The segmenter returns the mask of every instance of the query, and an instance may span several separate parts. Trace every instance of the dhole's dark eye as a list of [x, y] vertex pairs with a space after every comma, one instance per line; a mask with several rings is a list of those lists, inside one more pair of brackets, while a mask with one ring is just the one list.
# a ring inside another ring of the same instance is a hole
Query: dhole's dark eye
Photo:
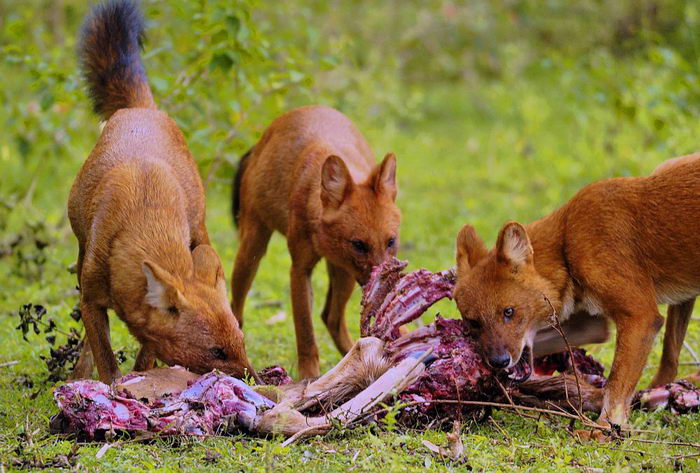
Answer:
[[178, 315], [179, 313], [179, 309], [175, 306], [171, 306], [167, 308], [168, 313], [172, 315]]
[[515, 311], [514, 308], [510, 307], [508, 307], [503, 310], [503, 314], [506, 320], [511, 320], [514, 315]]
[[210, 351], [213, 356], [217, 359], [224, 361], [227, 360], [227, 355], [225, 351], [221, 348], [212, 348]]
[[387, 242], [387, 248], [393, 248], [395, 244], [395, 238], [390, 238]]
[[364, 241], [355, 239], [350, 241], [354, 249], [360, 253], [361, 253], [365, 254], [369, 252], [369, 246]]

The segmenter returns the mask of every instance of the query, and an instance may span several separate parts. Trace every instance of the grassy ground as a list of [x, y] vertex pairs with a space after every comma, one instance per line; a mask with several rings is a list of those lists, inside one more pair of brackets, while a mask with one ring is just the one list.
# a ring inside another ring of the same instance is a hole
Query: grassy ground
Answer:
[[[665, 158], [695, 150], [698, 121], [675, 123], [661, 134], [645, 126], [643, 121], [622, 121], [607, 99], [584, 80], [579, 82], [538, 70], [527, 78], [487, 84], [473, 90], [438, 88], [426, 93], [421, 119], [407, 123], [390, 118], [381, 122], [353, 115], [379, 156], [391, 149], [399, 158], [400, 206], [403, 212], [401, 258], [410, 260], [410, 268], [444, 269], [453, 265], [454, 237], [462, 224], [472, 222], [487, 241], [492, 243], [501, 224], [511, 218], [527, 222], [555, 209], [585, 183], [610, 176], [646, 174]], [[97, 459], [100, 443], [75, 444], [70, 440], [48, 434], [48, 418], [56, 411], [41, 355], [50, 347], [43, 337], [30, 334], [27, 344], [16, 331], [18, 307], [28, 302], [44, 305], [63, 331], [77, 325], [68, 316], [76, 301], [75, 276], [66, 271], [78, 252], [64, 214], [66, 196], [73, 177], [96, 137], [96, 126], [71, 142], [76, 159], [62, 163], [50, 163], [53, 178], [28, 194], [19, 196], [0, 239], [5, 244], [20, 234], [32, 236], [28, 222], [46, 222], [46, 230], [38, 230], [50, 244], [43, 250], [46, 262], [31, 260], [41, 251], [24, 243], [0, 259], [0, 363], [17, 361], [16, 365], [0, 367], [0, 469], [61, 464], [100, 471], [201, 469], [249, 471], [463, 471], [465, 467], [431, 456], [420, 440], [445, 444], [445, 433], [436, 431], [419, 432], [379, 425], [338, 432], [281, 449], [279, 438], [260, 439], [243, 436], [209, 439], [161, 439], [148, 444], [122, 442]], [[675, 456], [698, 453], [698, 449], [643, 441], [700, 442], [697, 415], [673, 416], [664, 412], [632, 415], [633, 426], [650, 432], [613, 445], [580, 444], [570, 436], [566, 423], [558, 419], [530, 420], [499, 411], [487, 423], [464, 426], [462, 437], [470, 466], [476, 471], [698, 471], [697, 458]], [[283, 239], [274, 237], [248, 300], [246, 330], [248, 353], [256, 368], [279, 363], [295, 371], [295, 352], [288, 283], [289, 260]], [[229, 184], [217, 181], [209, 189], [208, 224], [215, 245], [229, 274], [238, 243], [229, 218]], [[129, 370], [137, 348], [121, 323], [113, 318], [113, 344], [128, 354], [122, 370]], [[323, 371], [334, 365], [340, 358], [317, 316], [316, 321]], [[314, 277], [316, 314], [320, 311], [326, 284], [322, 264]], [[358, 333], [359, 290], [355, 293], [346, 314], [355, 337]], [[611, 342], [590, 349], [609, 367], [613, 346]], [[0, 170], [7, 178], [16, 168], [0, 148]], [[448, 317], [458, 315], [449, 301], [435, 308]], [[692, 325], [687, 340], [697, 347], [700, 332]], [[648, 366], [658, 364], [659, 342]], [[641, 384], [649, 381], [654, 369], [647, 369]], [[692, 361], [686, 351], [681, 361]]]

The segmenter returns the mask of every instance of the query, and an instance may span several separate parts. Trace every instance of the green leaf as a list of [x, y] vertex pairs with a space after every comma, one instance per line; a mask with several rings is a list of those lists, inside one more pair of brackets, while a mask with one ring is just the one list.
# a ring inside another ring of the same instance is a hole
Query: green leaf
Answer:
[[231, 68], [233, 66], [234, 62], [228, 53], [216, 53], [212, 58], [209, 65], [209, 69], [213, 71], [218, 69], [224, 72], [228, 72]]

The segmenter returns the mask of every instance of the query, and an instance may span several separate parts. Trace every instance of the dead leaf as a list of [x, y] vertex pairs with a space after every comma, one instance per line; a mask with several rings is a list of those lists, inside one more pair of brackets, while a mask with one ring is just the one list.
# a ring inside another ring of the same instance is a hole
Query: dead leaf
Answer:
[[215, 463], [222, 457], [222, 454], [218, 451], [210, 449], [206, 449], [205, 455], [203, 461], [208, 464]]
[[449, 456], [449, 452], [445, 449], [436, 445], [431, 442], [427, 440], [422, 440], [422, 444], [429, 450], [433, 453], [440, 456]]
[[105, 454], [113, 445], [109, 443], [105, 443], [98, 451], [96, 454], [96, 458], [98, 459], [102, 458]]

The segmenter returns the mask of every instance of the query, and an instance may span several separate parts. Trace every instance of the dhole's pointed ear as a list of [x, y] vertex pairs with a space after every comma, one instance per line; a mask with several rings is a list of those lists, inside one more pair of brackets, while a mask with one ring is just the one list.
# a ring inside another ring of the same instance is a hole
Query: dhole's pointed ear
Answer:
[[226, 299], [226, 283], [220, 259], [214, 248], [206, 244], [200, 244], [192, 252], [193, 267], [196, 278], [210, 286], [214, 286]]
[[153, 262], [145, 261], [141, 267], [146, 278], [147, 288], [145, 299], [146, 303], [153, 307], [170, 313], [174, 315], [178, 315], [178, 306], [182, 304], [183, 300], [183, 296], [176, 286], [174, 279], [168, 272]]
[[456, 253], [457, 273], [460, 278], [466, 276], [473, 267], [483, 258], [489, 253], [483, 242], [471, 225], [464, 225], [458, 234], [456, 244]]
[[521, 267], [533, 263], [533, 249], [529, 237], [525, 228], [520, 224], [516, 222], [508, 222], [500, 231], [496, 245], [498, 261], [510, 265], [516, 270]]
[[324, 207], [329, 207], [336, 208], [341, 205], [352, 189], [353, 183], [350, 173], [346, 165], [342, 159], [336, 155], [332, 155], [327, 158], [322, 167], [321, 180], [321, 199]]
[[374, 186], [375, 192], [385, 194], [395, 201], [397, 193], [396, 172], [397, 167], [395, 154], [389, 152], [384, 158], [378, 169], [375, 177]]

